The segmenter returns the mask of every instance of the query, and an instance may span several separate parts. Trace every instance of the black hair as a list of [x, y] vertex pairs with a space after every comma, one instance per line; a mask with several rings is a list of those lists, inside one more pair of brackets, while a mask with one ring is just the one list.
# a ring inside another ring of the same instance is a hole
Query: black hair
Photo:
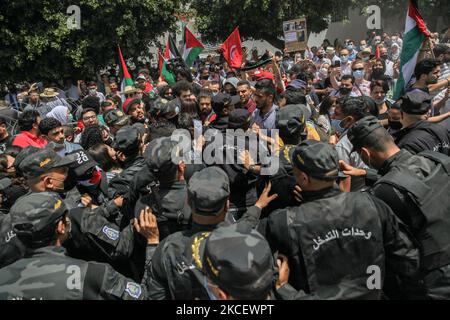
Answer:
[[341, 107], [342, 113], [346, 116], [351, 116], [357, 120], [361, 119], [367, 116], [371, 115], [371, 109], [368, 105], [363, 97], [342, 97], [337, 100], [338, 105]]
[[105, 172], [108, 172], [115, 168], [120, 168], [120, 167], [119, 163], [112, 158], [109, 154], [107, 145], [103, 143], [99, 143], [90, 147], [87, 151]]
[[435, 57], [436, 55], [436, 57], [442, 54], [444, 54], [450, 51], [450, 47], [444, 44], [438, 44], [434, 46], [433, 51]]
[[418, 63], [417, 64], [414, 70], [414, 74], [417, 80], [419, 80], [422, 74], [428, 74], [434, 70], [432, 69], [434, 69], [442, 63], [438, 60], [434, 59], [426, 59], [422, 60]]
[[18, 123], [19, 129], [22, 131], [29, 131], [33, 128], [33, 124], [37, 123], [37, 118], [40, 117], [40, 113], [36, 110], [28, 110], [24, 112], [19, 116]]
[[12, 157], [16, 158], [18, 154], [19, 154], [22, 149], [21, 147], [15, 146], [9, 146], [5, 149], [4, 154], [9, 155]]
[[199, 108], [197, 103], [193, 101], [182, 101], [181, 104], [180, 113], [189, 113], [198, 114]]
[[163, 86], [158, 89], [158, 93], [161, 98], [165, 98], [165, 95], [168, 90], [172, 88], [168, 85], [165, 85]]
[[182, 76], [182, 77], [186, 79], [185, 81], [189, 81], [187, 82], [191, 83], [193, 82], [193, 78], [191, 72], [188, 70], [181, 68], [182, 69], [177, 69], [175, 72], [176, 77], [178, 74]]
[[268, 79], [261, 79], [263, 80], [259, 80], [255, 85], [255, 89], [260, 90], [264, 93], [269, 95], [273, 95], [275, 101], [276, 91], [276, 89], [274, 84], [272, 80]]
[[171, 122], [168, 121], [164, 119], [161, 119], [156, 122], [149, 125], [149, 129], [148, 130], [149, 134], [147, 136], [147, 141], [145, 142], [150, 142], [154, 140], [155, 139], [163, 137], [170, 137], [175, 130], [176, 130], [176, 126]]
[[213, 92], [209, 89], [201, 89], [199, 93], [197, 98], [198, 98], [199, 101], [202, 98], [208, 98], [212, 99], [213, 97]]
[[353, 75], [347, 74], [345, 76], [344, 74], [341, 78], [341, 82], [343, 80], [348, 80], [350, 79], [352, 84], [355, 84], [355, 79]]
[[99, 113], [100, 107], [100, 100], [98, 97], [94, 96], [86, 96], [82, 101], [82, 108], [85, 109], [94, 109], [97, 115]]
[[286, 102], [287, 105], [292, 104], [306, 104], [306, 98], [302, 90], [289, 87], [289, 88], [285, 90], [284, 95]]
[[390, 88], [388, 82], [384, 80], [373, 80], [370, 85], [370, 90], [373, 91], [374, 87], [378, 86], [382, 88], [385, 94], [386, 93], [390, 90]]
[[327, 96], [322, 102], [319, 107], [319, 115], [329, 115], [329, 112], [334, 102], [334, 98], [329, 96]]
[[98, 111], [97, 113], [96, 110], [91, 108], [85, 108], [87, 109], [83, 109], [81, 113], [81, 119], [84, 115], [85, 114], [89, 112], [93, 112], [98, 115]]
[[304, 81], [306, 84], [309, 80], [313, 80], [314, 79], [314, 75], [312, 73], [305, 70], [297, 74], [297, 75], [296, 79]]
[[47, 135], [51, 130], [62, 126], [61, 122], [58, 120], [54, 118], [49, 117], [42, 120], [39, 124], [39, 130], [43, 135]]
[[85, 128], [81, 136], [80, 145], [86, 150], [90, 149], [89, 148], [98, 144], [104, 143], [102, 135], [102, 130], [99, 125], [93, 125]]
[[7, 120], [3, 117], [0, 116], [0, 125], [6, 125], [7, 126], [8, 125]]
[[188, 81], [184, 80], [180, 81], [178, 81], [175, 85], [173, 89], [173, 92], [176, 97], [180, 97], [182, 91], [187, 91], [189, 90], [192, 94], [193, 90], [192, 85]]

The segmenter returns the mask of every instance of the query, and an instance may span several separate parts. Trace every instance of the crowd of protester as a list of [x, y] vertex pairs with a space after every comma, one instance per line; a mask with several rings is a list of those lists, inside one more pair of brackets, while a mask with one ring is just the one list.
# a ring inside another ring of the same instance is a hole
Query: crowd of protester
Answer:
[[[113, 68], [101, 74], [99, 80], [64, 79], [63, 87], [57, 82], [24, 84], [20, 89], [11, 84], [0, 108], [0, 299], [401, 299], [450, 299], [450, 233], [445, 225], [450, 224], [450, 44], [440, 43], [436, 34], [428, 50], [424, 45], [414, 71], [414, 78], [400, 99], [392, 99], [398, 78], [403, 43], [401, 34], [372, 34], [365, 40], [327, 41], [300, 54], [248, 50], [241, 69], [231, 69], [218, 53], [197, 60], [192, 69], [174, 64], [175, 84], [145, 68], [137, 70], [133, 86], [122, 86]], [[222, 149], [238, 150], [234, 163], [173, 161], [174, 154], [185, 157], [172, 136], [181, 129], [191, 134], [194, 153], [204, 151], [223, 136]], [[264, 174], [267, 164], [251, 156], [250, 135], [266, 146], [267, 156], [278, 159], [279, 167], [270, 174]], [[380, 286], [367, 286], [367, 268], [374, 265], [380, 268]], [[245, 138], [235, 135], [230, 129], [247, 133]], [[236, 147], [241, 137], [245, 148]], [[209, 129], [214, 137], [205, 138]]]

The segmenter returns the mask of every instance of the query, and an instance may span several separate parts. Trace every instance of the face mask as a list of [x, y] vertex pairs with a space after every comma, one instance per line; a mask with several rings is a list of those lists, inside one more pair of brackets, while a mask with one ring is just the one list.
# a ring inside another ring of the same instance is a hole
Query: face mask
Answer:
[[374, 99], [374, 100], [377, 105], [381, 105], [388, 99], [385, 97], [381, 99]]
[[68, 122], [74, 122], [74, 119], [72, 114], [71, 113], [68, 117]]
[[357, 71], [353, 71], [353, 75], [355, 78], [356, 79], [363, 79], [364, 77], [364, 71], [362, 70], [355, 70]]
[[339, 89], [339, 93], [344, 96], [349, 94], [352, 90], [352, 89], [345, 87], [340, 87]]
[[346, 129], [345, 127], [342, 127], [342, 120], [332, 119], [331, 120], [331, 125], [335, 132], [339, 133], [343, 133]]
[[352, 45], [348, 45], [347, 48], [348, 50], [352, 51], [354, 48], [354, 46]]
[[371, 57], [364, 57], [363, 56], [362, 61], [366, 62], [370, 60], [368, 59]]
[[77, 180], [74, 174], [69, 174], [65, 180], [64, 183], [64, 189], [66, 192], [71, 190], [76, 187], [77, 183]]
[[139, 94], [138, 94], [135, 96], [139, 99], [142, 99], [143, 94], [141, 93]]
[[345, 63], [348, 62], [349, 57], [347, 56], [342, 56], [340, 57], [341, 61], [341, 62]]
[[402, 123], [399, 121], [394, 121], [388, 120], [388, 124], [391, 129], [396, 130], [400, 130], [402, 127]]
[[381, 68], [374, 68], [372, 71], [373, 76], [378, 77], [384, 74], [384, 70]]
[[96, 89], [89, 89], [89, 94], [94, 96], [95, 94], [96, 96], [97, 90]]

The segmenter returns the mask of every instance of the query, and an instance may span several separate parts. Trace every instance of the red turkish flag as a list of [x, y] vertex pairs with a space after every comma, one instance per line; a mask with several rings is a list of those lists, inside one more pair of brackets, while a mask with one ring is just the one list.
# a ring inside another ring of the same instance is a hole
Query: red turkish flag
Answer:
[[243, 58], [243, 54], [240, 36], [239, 31], [237, 26], [236, 28], [226, 40], [220, 47], [224, 50], [223, 54], [225, 59], [228, 63], [230, 67], [235, 68], [241, 68]]

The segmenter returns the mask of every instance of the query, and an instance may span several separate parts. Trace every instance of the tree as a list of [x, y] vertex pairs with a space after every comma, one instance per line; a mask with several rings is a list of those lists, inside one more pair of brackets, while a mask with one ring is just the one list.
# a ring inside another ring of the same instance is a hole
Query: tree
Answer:
[[205, 39], [212, 42], [223, 41], [232, 31], [238, 25], [242, 38], [264, 39], [275, 47], [280, 48], [284, 47], [284, 41], [279, 38], [283, 36], [282, 27], [283, 21], [294, 19], [304, 16], [307, 20], [307, 26], [308, 32], [319, 32], [327, 28], [332, 14], [342, 13], [357, 1], [351, 0], [342, 0], [338, 1], [322, 0], [243, 0], [192, 0], [191, 7], [197, 11], [196, 24], [199, 31]]
[[[185, 0], [60, 0], [56, 1], [46, 0], [13, 0], [0, 2], [0, 41], [2, 45], [0, 52], [0, 82], [11, 81], [59, 79], [68, 75], [83, 76], [95, 74], [100, 68], [117, 61], [117, 44], [121, 45], [122, 51], [126, 57], [145, 55], [149, 44], [155, 42], [157, 38], [165, 32], [173, 30], [176, 21], [175, 12]], [[69, 16], [66, 12], [68, 7], [74, 4], [80, 7], [80, 29], [68, 29], [67, 20]]]

